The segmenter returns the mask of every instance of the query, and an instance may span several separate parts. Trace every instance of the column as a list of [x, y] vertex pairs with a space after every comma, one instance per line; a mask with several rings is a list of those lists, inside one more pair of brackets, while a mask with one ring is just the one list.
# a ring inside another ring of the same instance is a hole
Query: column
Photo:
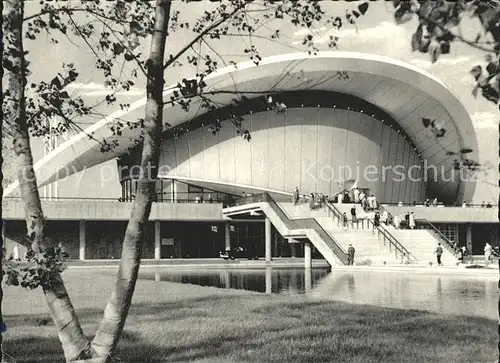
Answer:
[[161, 258], [161, 222], [159, 221], [155, 221], [154, 224], [154, 259], [156, 260], [160, 260]]
[[279, 254], [279, 240], [278, 242], [279, 237], [279, 233], [276, 229], [274, 235], [274, 253], [275, 257], [280, 257]]
[[305, 291], [307, 292], [312, 290], [312, 269], [310, 268], [305, 268], [305, 274], [304, 279]]
[[271, 234], [272, 229], [271, 227], [271, 223], [270, 221], [267, 217], [265, 220], [265, 256], [266, 262], [271, 262], [272, 258], [272, 253]]
[[469, 222], [467, 225], [466, 223], [466, 247], [468, 251], [472, 254], [472, 226]]
[[291, 251], [291, 257], [294, 258], [295, 258], [297, 253], [296, 251], [297, 241], [293, 239], [291, 239], [289, 240]]
[[86, 224], [84, 220], [80, 220], [79, 223], [79, 260], [83, 260], [82, 261], [86, 259], [85, 253], [86, 249]]
[[2, 248], [3, 246], [2, 255], [2, 259], [4, 259], [7, 257], [3, 254], [7, 254], [6, 233], [6, 222], [3, 218], [2, 221], [2, 229], [1, 233], [2, 237]]
[[266, 290], [266, 294], [272, 294], [272, 267], [268, 266], [266, 267], [265, 284]]
[[225, 225], [225, 248], [226, 250], [230, 250], [231, 249], [230, 236], [230, 225], [231, 224], [227, 223]]
[[174, 203], [176, 202], [177, 194], [177, 182], [176, 180], [172, 180], [171, 183], [171, 197], [172, 203]]
[[311, 242], [307, 241], [304, 245], [304, 266], [306, 269], [310, 269], [312, 266], [312, 261], [311, 246]]

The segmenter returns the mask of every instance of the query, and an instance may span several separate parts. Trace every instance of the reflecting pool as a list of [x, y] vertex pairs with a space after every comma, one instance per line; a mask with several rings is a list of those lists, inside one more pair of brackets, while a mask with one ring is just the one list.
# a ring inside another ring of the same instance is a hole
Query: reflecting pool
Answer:
[[270, 267], [262, 270], [210, 270], [200, 271], [178, 270], [141, 270], [139, 278], [158, 281], [168, 281], [206, 286], [247, 290], [271, 294], [307, 294], [315, 298], [338, 300], [353, 303], [410, 309], [420, 309], [445, 314], [456, 314], [474, 316], [481, 316], [497, 320], [498, 282], [496, 276], [488, 276], [419, 274], [410, 272], [356, 271], [329, 272], [329, 269], [317, 268], [311, 270], [297, 269], [274, 269]]

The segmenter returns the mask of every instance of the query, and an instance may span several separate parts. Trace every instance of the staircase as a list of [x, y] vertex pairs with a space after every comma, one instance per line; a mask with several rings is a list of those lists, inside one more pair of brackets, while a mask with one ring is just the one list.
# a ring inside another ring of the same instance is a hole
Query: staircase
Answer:
[[381, 265], [385, 263], [393, 265], [402, 263], [401, 259], [402, 255], [400, 254], [396, 257], [395, 251], [389, 247], [389, 243], [384, 243], [384, 241], [377, 238], [377, 233], [366, 229], [364, 230], [349, 230], [345, 231], [340, 229], [329, 230], [329, 233], [340, 243], [343, 248], [347, 250], [349, 244], [352, 244], [356, 251], [355, 256], [355, 264], [372, 264]]
[[[327, 207], [311, 210], [308, 204], [278, 203], [281, 208], [287, 215], [292, 220], [305, 217], [310, 218], [314, 218], [333, 239], [346, 251], [351, 243], [355, 250], [355, 263], [366, 263], [379, 264], [383, 264], [384, 260], [388, 264], [401, 264], [401, 254], [397, 255], [395, 251], [388, 242], [383, 239], [375, 230], [366, 223], [364, 229], [351, 228], [344, 230], [328, 211]], [[348, 215], [350, 218], [350, 210], [353, 204], [337, 204], [336, 206], [343, 205], [348, 211]], [[360, 206], [356, 204], [358, 211], [364, 213]]]
[[[292, 203], [281, 203], [281, 207], [268, 193], [265, 193], [240, 199], [237, 206], [225, 208], [223, 213], [228, 216], [247, 211], [254, 211], [258, 210], [262, 211], [282, 236], [286, 238], [307, 238], [316, 248], [330, 265], [347, 264], [347, 254], [337, 241], [328, 234], [315, 218], [316, 214], [324, 216], [327, 212], [319, 210], [310, 211], [307, 204], [299, 204], [296, 211]], [[291, 218], [284, 210], [291, 211], [294, 216], [303, 218]]]
[[[393, 236], [399, 240], [401, 244], [407, 248], [417, 260], [419, 264], [429, 264], [429, 262], [436, 264], [437, 262], [435, 253], [437, 246], [441, 241], [436, 238], [429, 230], [421, 229], [397, 229], [392, 226], [387, 228]], [[442, 261], [443, 265], [454, 265], [457, 260], [455, 256], [442, 244], [443, 250]]]

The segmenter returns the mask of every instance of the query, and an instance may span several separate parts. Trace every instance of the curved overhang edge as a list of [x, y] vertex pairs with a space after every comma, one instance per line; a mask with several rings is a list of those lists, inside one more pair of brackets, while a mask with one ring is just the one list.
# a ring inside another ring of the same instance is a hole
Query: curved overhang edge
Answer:
[[[306, 53], [294, 53], [272, 56], [263, 58], [258, 67], [252, 60], [220, 69], [206, 77], [207, 83], [234, 72], [242, 72], [246, 69], [276, 65], [282, 63], [298, 61], [308, 62], [320, 60], [325, 61], [336, 61], [335, 66], [339, 69], [354, 72], [368, 72], [373, 71], [373, 67], [363, 67], [363, 62], [367, 66], [375, 63], [387, 70], [379, 72], [383, 76], [405, 82], [418, 88], [435, 99], [445, 108], [456, 128], [459, 138], [461, 148], [467, 147], [472, 149], [477, 156], [477, 140], [470, 116], [463, 105], [455, 94], [437, 78], [425, 71], [407, 63], [387, 57], [372, 54], [353, 52], [320, 52], [316, 55], [311, 56]], [[48, 154], [34, 165], [39, 187], [52, 182], [62, 165], [66, 165], [78, 159], [79, 155], [74, 155], [70, 161], [68, 153], [63, 153], [77, 143], [87, 138], [89, 134], [99, 132], [106, 133], [107, 125], [115, 120], [124, 116], [132, 111], [139, 109], [145, 105], [147, 99], [144, 97], [132, 103], [127, 110], [117, 110], [73, 137]], [[461, 182], [458, 200], [470, 200], [475, 190], [475, 181]], [[20, 186], [17, 180], [6, 188], [5, 195], [6, 197]], [[163, 93], [163, 97], [169, 97], [175, 90], [176, 86], [168, 86]], [[39, 179], [41, 168], [51, 171], [51, 176]], [[412, 83], [416, 76], [419, 80], [418, 84]], [[113, 136], [109, 134], [101, 136], [106, 137]], [[73, 169], [74, 174], [80, 170]], [[108, 160], [117, 156], [112, 155]], [[307, 75], [307, 69], [303, 70]], [[66, 161], [62, 156], [66, 155]], [[93, 147], [89, 146], [89, 150]]]

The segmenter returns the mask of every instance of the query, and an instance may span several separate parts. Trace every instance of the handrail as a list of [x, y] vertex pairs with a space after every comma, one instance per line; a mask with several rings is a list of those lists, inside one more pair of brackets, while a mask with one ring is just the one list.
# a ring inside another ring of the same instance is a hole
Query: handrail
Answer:
[[337, 241], [319, 224], [315, 218], [290, 219], [286, 214], [271, 196], [268, 192], [260, 194], [243, 197], [237, 201], [236, 200], [234, 206], [254, 203], [267, 202], [269, 205], [282, 221], [288, 229], [292, 230], [295, 229], [314, 229], [333, 251], [343, 264], [348, 264], [348, 256]]
[[316, 219], [312, 218], [304, 218], [302, 219], [297, 219], [293, 221], [302, 229], [307, 229], [309, 228], [315, 230], [326, 243], [333, 249], [336, 256], [340, 259], [342, 263], [347, 264], [348, 262], [348, 255], [333, 237], [318, 223]]
[[368, 218], [368, 223], [371, 223], [376, 230], [379, 232], [397, 249], [403, 256], [406, 256], [408, 261], [410, 261], [410, 256], [412, 256], [412, 254], [394, 237], [386, 228], [381, 225], [375, 226], [374, 221], [373, 221]]
[[449, 252], [455, 255], [459, 252], [459, 248], [454, 245], [443, 233], [428, 220], [426, 219], [420, 219], [420, 221], [422, 221], [426, 223], [430, 226], [432, 231], [438, 235], [438, 236], [444, 243], [445, 248], [447, 248]]
[[[435, 207], [448, 208], [458, 208], [458, 207], [462, 208], [462, 203], [454, 204], [444, 204], [440, 203], [436, 205], [432, 205], [426, 206], [425, 203], [419, 203], [415, 204], [411, 203], [402, 203], [401, 205], [397, 202], [378, 202], [381, 204], [398, 207], [398, 206], [407, 207], [426, 207], [431, 208]], [[480, 208], [489, 208], [498, 207], [498, 203], [496, 202], [492, 202], [491, 204], [490, 202], [490, 207], [487, 207], [488, 204], [471, 204], [467, 203], [465, 207]]]
[[342, 214], [338, 209], [337, 207], [332, 204], [328, 202], [325, 203], [325, 204], [327, 207], [334, 215], [337, 218], [338, 222], [339, 223], [340, 223], [342, 219]]

